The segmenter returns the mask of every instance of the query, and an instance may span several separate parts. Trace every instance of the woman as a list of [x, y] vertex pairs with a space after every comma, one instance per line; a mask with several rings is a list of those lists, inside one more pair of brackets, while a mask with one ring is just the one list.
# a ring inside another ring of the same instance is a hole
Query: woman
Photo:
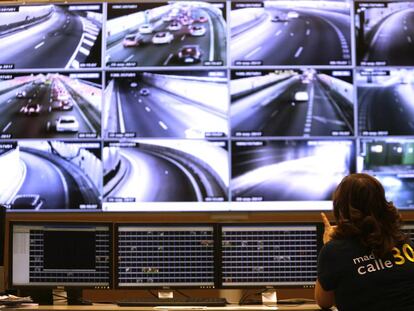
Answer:
[[322, 218], [325, 226], [324, 245], [320, 253], [318, 261], [318, 278], [315, 289], [315, 298], [320, 307], [327, 308], [336, 305], [339, 311], [381, 311], [414, 310], [414, 247], [401, 231], [401, 218], [394, 205], [386, 200], [384, 189], [378, 180], [367, 174], [351, 174], [343, 179], [335, 191], [333, 197], [333, 211], [337, 226], [331, 226], [326, 216], [322, 212]]

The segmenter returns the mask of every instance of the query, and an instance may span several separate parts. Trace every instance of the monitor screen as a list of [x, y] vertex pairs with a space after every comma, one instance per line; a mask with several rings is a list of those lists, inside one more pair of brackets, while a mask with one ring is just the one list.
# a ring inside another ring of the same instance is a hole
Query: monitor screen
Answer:
[[367, 173], [376, 177], [381, 182], [384, 187], [387, 199], [393, 202], [397, 208], [404, 209], [414, 209], [414, 138], [385, 138], [379, 139], [367, 138], [360, 141], [360, 152], [358, 162], [358, 171]]
[[116, 286], [123, 288], [133, 287], [144, 288], [193, 287], [204, 288], [214, 288], [216, 284], [215, 271], [216, 266], [215, 257], [215, 252], [217, 245], [215, 245], [214, 227], [210, 225], [150, 225], [128, 225], [124, 224], [117, 227], [117, 239], [116, 246], [117, 270]]
[[413, 209], [410, 148], [406, 147], [404, 159], [397, 166], [394, 159], [388, 159], [379, 167], [366, 153], [367, 143], [379, 139], [409, 142], [414, 139], [414, 57], [414, 27], [410, 22], [414, 2], [407, 0], [277, 0], [255, 1], [242, 0], [180, 1], [143, 0], [119, 2], [100, 2], [29, 4], [0, 4], [0, 172], [0, 204], [5, 204], [9, 211], [127, 211], [136, 212], [295, 211], [328, 210], [332, 208], [331, 194], [338, 182], [347, 174], [364, 171], [377, 176], [384, 184], [389, 199], [402, 209]]
[[107, 66], [111, 68], [146, 66], [222, 66], [226, 64], [227, 35], [226, 26], [226, 1], [193, 1], [155, 2], [145, 1], [149, 3], [109, 3], [106, 28], [106, 51], [105, 58]]
[[111, 268], [112, 248], [111, 227], [106, 224], [58, 223], [37, 223], [32, 222], [27, 224], [23, 223], [13, 223], [10, 230], [11, 260], [11, 283], [13, 287], [40, 286], [109, 287], [111, 283]]
[[280, 224], [274, 225], [266, 224], [231, 225], [221, 225], [221, 284], [224, 288], [237, 287], [266, 287], [271, 286], [278, 287], [282, 286], [307, 287], [313, 287], [317, 276], [317, 259], [319, 250], [322, 245], [321, 234], [321, 227], [313, 224], [299, 224], [291, 225]]
[[3, 172], [0, 177], [0, 185], [5, 189], [1, 196], [0, 204], [5, 204], [11, 211], [51, 211], [55, 210], [76, 211], [95, 211], [100, 208], [101, 200], [102, 165], [101, 160], [101, 145], [99, 141], [83, 141], [73, 140], [69, 141], [41, 140], [18, 140], [20, 141], [0, 142], [0, 164]]

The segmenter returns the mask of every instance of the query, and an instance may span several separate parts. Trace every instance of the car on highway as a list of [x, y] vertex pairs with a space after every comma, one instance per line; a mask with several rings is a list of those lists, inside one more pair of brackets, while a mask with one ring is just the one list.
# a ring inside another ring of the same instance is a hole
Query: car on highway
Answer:
[[180, 19], [181, 24], [184, 25], [189, 25], [193, 23], [194, 21], [193, 19], [187, 16], [182, 16]]
[[149, 89], [147, 88], [142, 88], [140, 91], [140, 95], [144, 96], [148, 96], [150, 93]]
[[294, 97], [294, 101], [297, 102], [305, 102], [309, 100], [309, 95], [307, 91], [297, 91], [296, 93], [295, 91]]
[[17, 91], [16, 93], [16, 97], [19, 98], [25, 98], [27, 94], [26, 91]]
[[207, 17], [203, 16], [199, 16], [197, 20], [195, 21], [202, 23], [204, 23], [208, 21]]
[[67, 115], [69, 116], [60, 116], [56, 121], [55, 126], [55, 130], [58, 132], [78, 132], [79, 130], [79, 124], [75, 116], [71, 115]]
[[200, 45], [184, 45], [178, 52], [178, 59], [182, 62], [187, 64], [190, 63], [195, 63], [200, 61], [201, 60], [202, 52], [199, 46]]
[[21, 113], [22, 112], [27, 115], [36, 115], [40, 114], [41, 109], [39, 104], [32, 102], [31, 102], [27, 104], [21, 109]]
[[154, 30], [152, 25], [150, 24], [142, 24], [139, 28], [139, 33], [142, 34], [151, 34]]
[[288, 20], [290, 19], [294, 19], [299, 18], [299, 13], [295, 11], [289, 11], [286, 16]]
[[206, 32], [206, 28], [204, 26], [200, 25], [194, 25], [189, 27], [190, 35], [193, 36], [204, 36]]
[[155, 44], [169, 44], [174, 38], [173, 34], [171, 32], [167, 31], [165, 32], [157, 32], [152, 38], [152, 43]]
[[172, 21], [174, 22], [171, 22], [167, 28], [168, 28], [168, 30], [172, 31], [176, 31], [181, 29], [182, 28], [181, 24], [176, 21]]
[[278, 15], [276, 15], [270, 20], [273, 22], [283, 22], [287, 21], [286, 18], [283, 17]]
[[129, 34], [128, 36], [127, 34], [123, 40], [123, 46], [126, 47], [133, 47], [141, 45], [144, 42], [142, 36], [139, 34]]
[[21, 209], [38, 210], [43, 205], [43, 201], [38, 194], [21, 194], [15, 196], [11, 203], [11, 209]]

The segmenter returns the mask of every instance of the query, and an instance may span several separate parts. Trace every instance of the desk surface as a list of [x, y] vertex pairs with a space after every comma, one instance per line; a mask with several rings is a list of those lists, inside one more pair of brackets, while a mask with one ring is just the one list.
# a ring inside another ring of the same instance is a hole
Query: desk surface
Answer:
[[271, 307], [259, 305], [245, 305], [241, 306], [237, 305], [228, 305], [224, 307], [192, 307], [188, 306], [148, 307], [122, 307], [111, 304], [95, 304], [93, 305], [72, 306], [62, 305], [46, 306], [30, 305], [12, 308], [8, 308], [5, 310], [22, 311], [32, 310], [41, 311], [93, 311], [163, 311], [165, 310], [182, 311], [235, 311], [239, 310], [246, 311], [284, 311], [288, 310], [297, 311], [320, 311], [321, 309], [315, 304], [287, 305], [280, 305], [276, 307]]

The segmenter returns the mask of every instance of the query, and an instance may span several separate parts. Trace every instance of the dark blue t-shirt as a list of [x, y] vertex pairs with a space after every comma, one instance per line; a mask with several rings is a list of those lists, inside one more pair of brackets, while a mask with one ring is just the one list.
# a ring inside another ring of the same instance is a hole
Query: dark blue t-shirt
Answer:
[[383, 259], [378, 259], [365, 247], [359, 241], [351, 239], [343, 240], [333, 240], [324, 245], [319, 255], [318, 264], [318, 279], [323, 289], [329, 291], [334, 290], [336, 307], [341, 311], [403, 311], [414, 310], [414, 246], [410, 242], [393, 249], [392, 254]]

